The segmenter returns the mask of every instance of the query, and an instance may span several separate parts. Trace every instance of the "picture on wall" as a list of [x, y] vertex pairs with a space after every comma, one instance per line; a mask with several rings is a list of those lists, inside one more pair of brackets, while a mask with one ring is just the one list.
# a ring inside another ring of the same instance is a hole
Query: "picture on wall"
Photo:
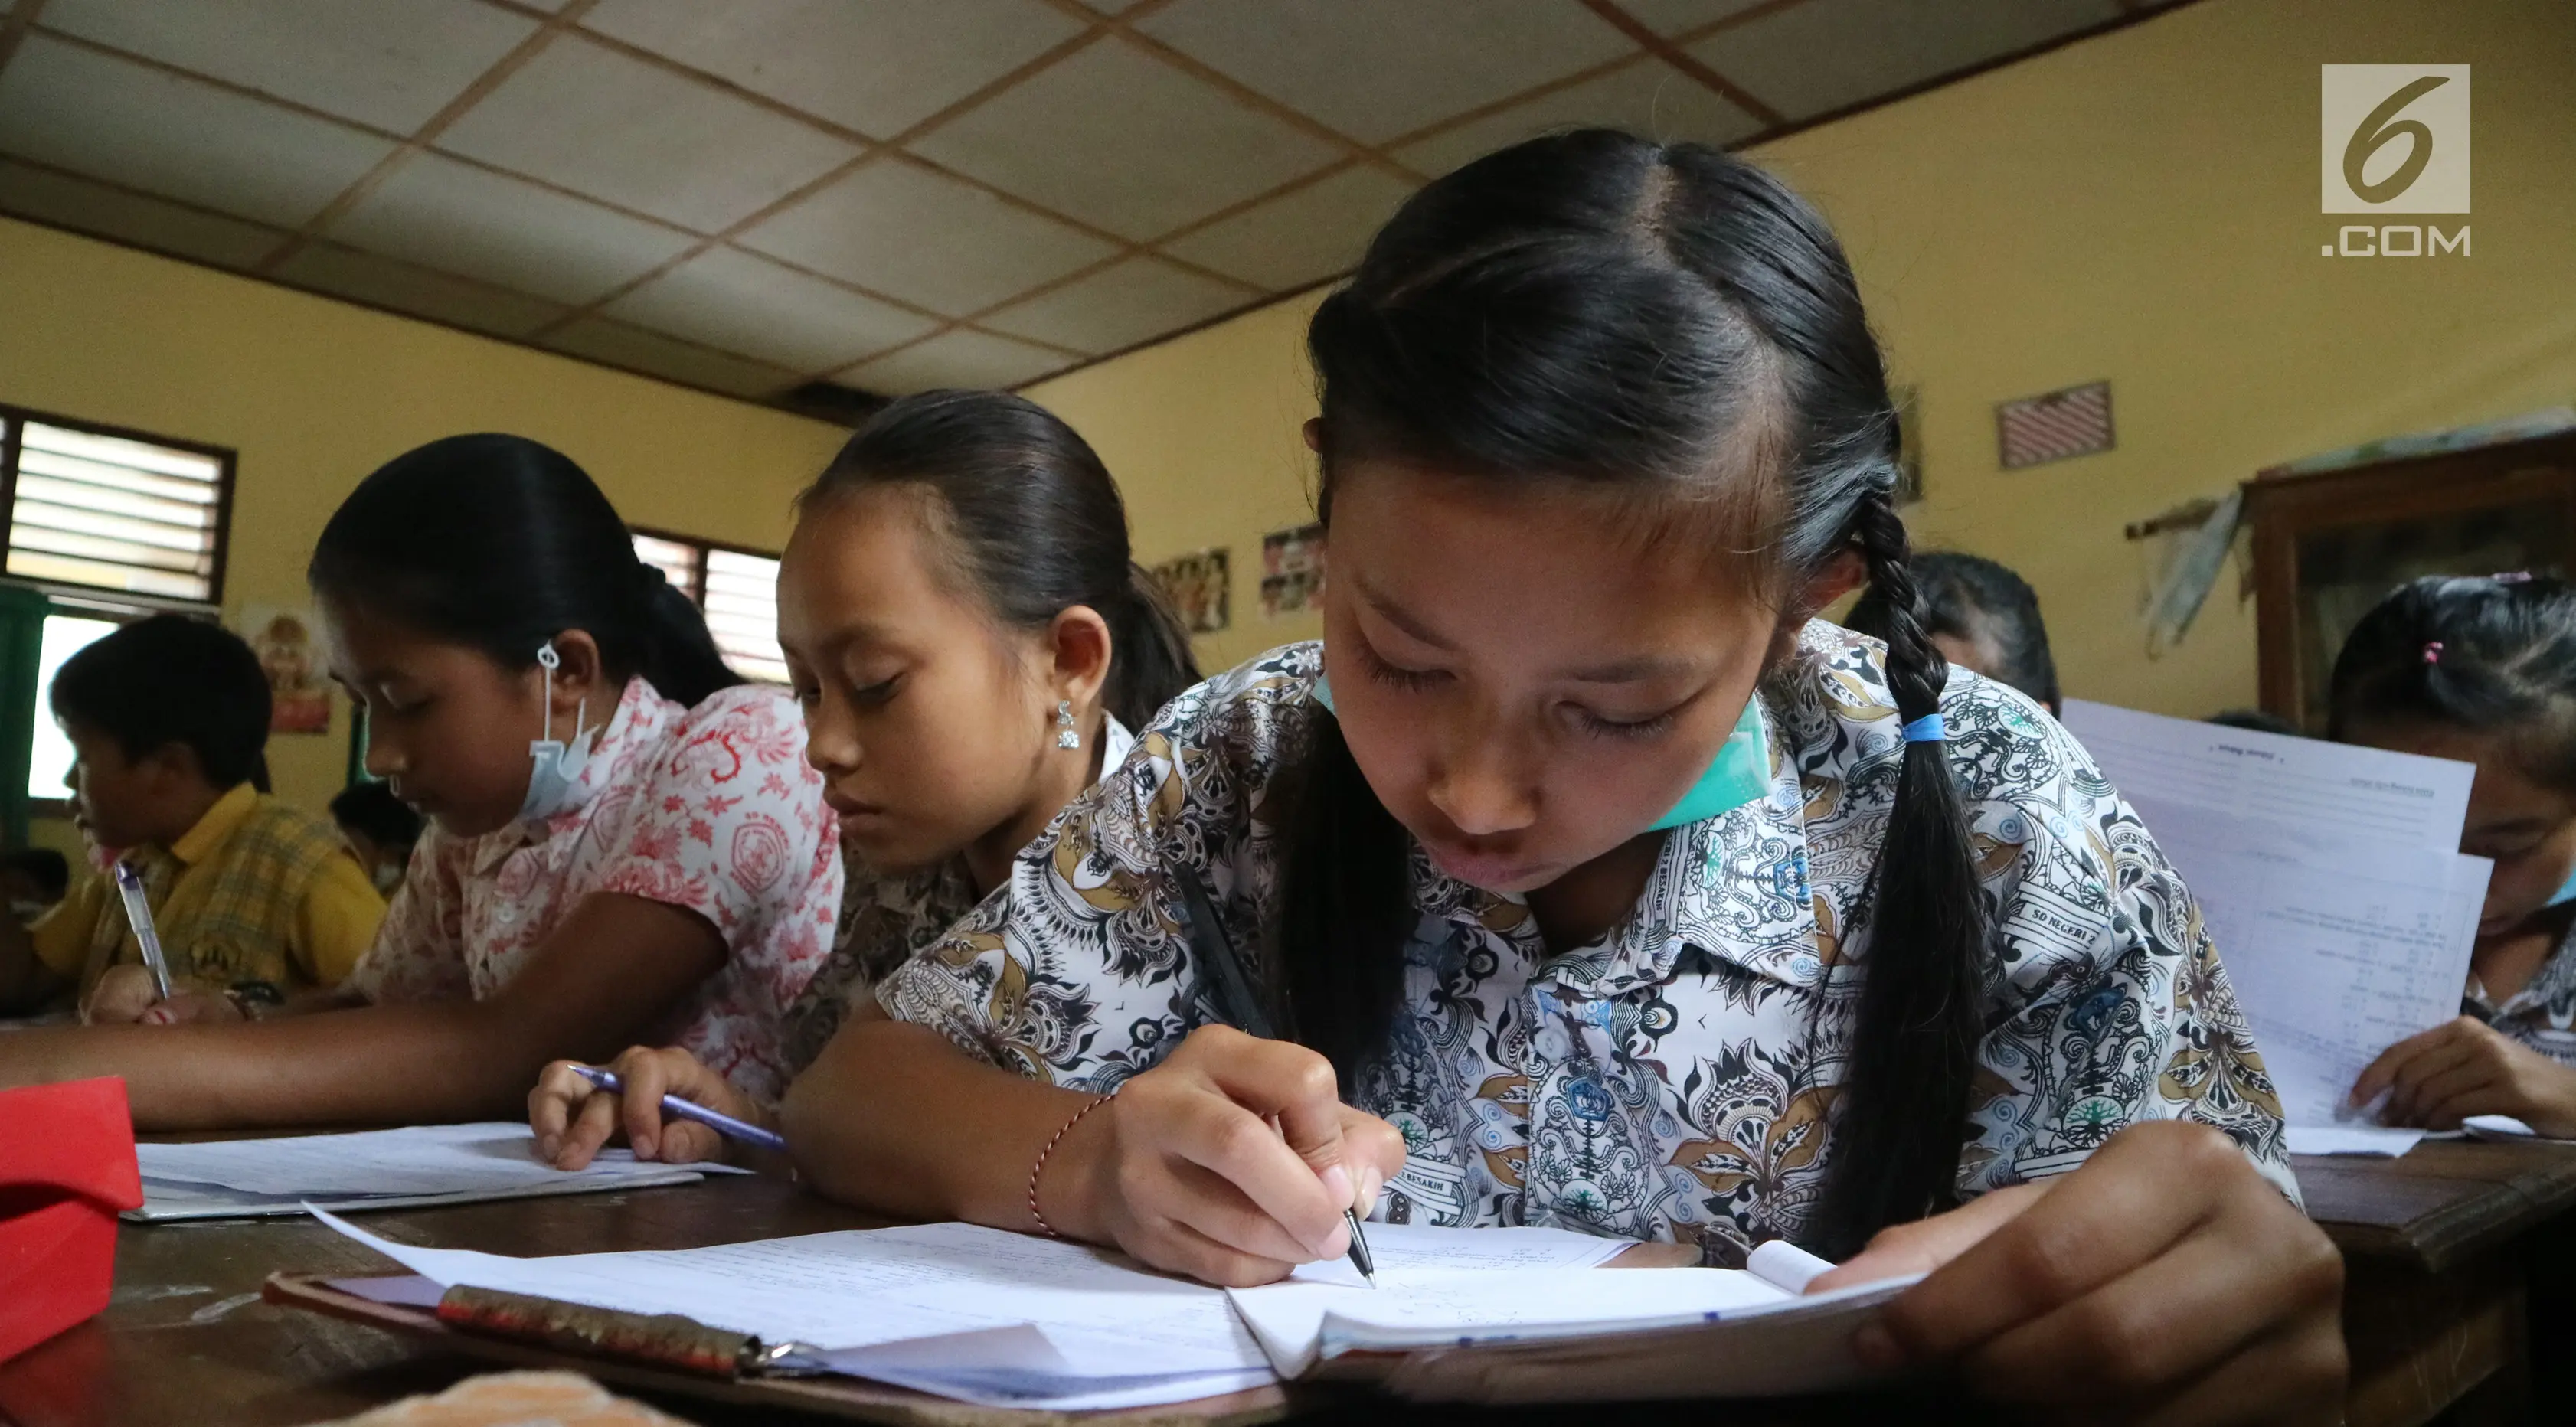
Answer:
[[1194, 634], [1219, 632], [1229, 627], [1229, 555], [1226, 547], [1216, 547], [1170, 558], [1151, 567], [1148, 571], [1173, 605], [1185, 628]]
[[1319, 609], [1324, 588], [1325, 572], [1324, 530], [1319, 522], [1267, 533], [1263, 538], [1261, 593], [1263, 616], [1268, 619]]
[[317, 637], [315, 618], [310, 611], [253, 605], [243, 609], [241, 632], [252, 648], [269, 683], [272, 698], [271, 733], [326, 734], [330, 726], [331, 696]]

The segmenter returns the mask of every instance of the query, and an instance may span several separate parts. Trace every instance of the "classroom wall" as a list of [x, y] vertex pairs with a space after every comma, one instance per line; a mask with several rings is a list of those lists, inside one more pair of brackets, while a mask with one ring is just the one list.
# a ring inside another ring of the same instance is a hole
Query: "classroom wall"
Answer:
[[[788, 532], [788, 502], [848, 434], [827, 424], [27, 224], [0, 219], [0, 402], [232, 448], [239, 453], [224, 598], [228, 624], [248, 605], [304, 607], [303, 568], [323, 523], [357, 481], [387, 459], [438, 436], [485, 430], [519, 433], [554, 445], [584, 465], [631, 522], [746, 545], [778, 549]], [[269, 755], [277, 792], [317, 812], [341, 785], [349, 741], [346, 700], [337, 695], [328, 736], [276, 734]], [[67, 824], [40, 825], [38, 841], [71, 849]]]
[[[1966, 547], [2020, 568], [2040, 593], [2068, 693], [2185, 716], [2256, 702], [2254, 613], [2227, 572], [2182, 645], [2151, 662], [2137, 615], [2147, 559], [2121, 526], [2230, 486], [2266, 465], [2369, 439], [2576, 403], [2576, 4], [2544, 0], [2204, 0], [2175, 12], [1751, 151], [1825, 209], [1846, 242], [1898, 382], [1917, 386], [1927, 495], [1909, 514], [1919, 544]], [[1127, 489], [1143, 559], [1220, 544], [1233, 549], [1233, 627], [1200, 643], [1211, 668], [1316, 630], [1311, 617], [1264, 623], [1256, 605], [1260, 533], [1304, 518], [1312, 468], [1296, 434], [1313, 401], [1297, 345], [1315, 293], [1030, 389], [1093, 440]], [[2319, 64], [2464, 61], [2473, 65], [2473, 255], [2412, 260], [2323, 258], [2339, 220], [2319, 213]], [[1995, 458], [1994, 403], [2104, 378], [2113, 384], [2115, 451], [2007, 473]]]

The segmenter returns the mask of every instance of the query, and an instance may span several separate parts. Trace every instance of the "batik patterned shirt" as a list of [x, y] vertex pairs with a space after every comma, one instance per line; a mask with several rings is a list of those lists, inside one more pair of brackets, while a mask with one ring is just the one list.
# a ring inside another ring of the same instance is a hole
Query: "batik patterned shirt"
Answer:
[[[1639, 900], [1622, 923], [1589, 945], [1551, 952], [1526, 906], [1440, 874], [1416, 845], [1409, 870], [1420, 919], [1405, 951], [1404, 1008], [1387, 1044], [1344, 1093], [1402, 1131], [1409, 1159], [1377, 1207], [1379, 1217], [1451, 1225], [1532, 1224], [1698, 1244], [1707, 1263], [1733, 1264], [1762, 1239], [1801, 1236], [1835, 1157], [1836, 1114], [1871, 938], [1856, 916], [1883, 837], [1903, 749], [1879, 643], [1818, 621], [1759, 691], [1771, 763], [1768, 796], [1669, 833]], [[1971, 1120], [1956, 1179], [1963, 1196], [2070, 1171], [2125, 1125], [2164, 1118], [2200, 1121], [2227, 1133], [2282, 1192], [2295, 1196], [2278, 1102], [2193, 900], [2140, 822], [2075, 740], [2031, 701], [2002, 685], [1953, 669], [1942, 704], [1992, 930]], [[1005, 887], [878, 988], [890, 1014], [936, 1027], [967, 1052], [1041, 1081], [1102, 1092], [1155, 1065], [1217, 1004], [1174, 913], [1166, 867], [1190, 865], [1211, 881], [1236, 944], [1260, 947], [1282, 880], [1267, 793], [1327, 712], [1314, 696], [1322, 649], [1308, 643], [1273, 651], [1176, 699], [1145, 733], [1135, 754], [1022, 852]]]
[[2572, 929], [2524, 987], [2497, 1004], [2472, 973], [2463, 998], [2462, 1011], [2564, 1066], [2576, 1069], [2576, 929]]
[[[723, 938], [727, 961], [646, 1034], [649, 1043], [678, 1044], [756, 1099], [775, 1101], [789, 1074], [780, 1038], [782, 1017], [828, 954], [842, 886], [837, 831], [815, 771], [805, 762], [801, 714], [783, 690], [758, 686], [730, 687], [687, 709], [632, 678], [579, 776], [577, 805], [546, 819], [518, 821], [481, 837], [458, 838], [431, 824], [418, 844], [374, 944], [343, 987], [376, 1003], [488, 997], [514, 977], [582, 900], [594, 893], [624, 894], [678, 907], [702, 916]], [[586, 953], [613, 957], [617, 948], [601, 946]]]

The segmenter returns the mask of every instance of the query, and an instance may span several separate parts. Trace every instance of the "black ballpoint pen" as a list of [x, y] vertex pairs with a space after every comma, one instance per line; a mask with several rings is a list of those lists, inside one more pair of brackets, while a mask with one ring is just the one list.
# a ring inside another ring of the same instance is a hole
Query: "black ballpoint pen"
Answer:
[[[1278, 1039], [1277, 1029], [1198, 878], [1185, 868], [1173, 867], [1171, 876], [1181, 895], [1190, 943], [1214, 976], [1220, 1000], [1233, 1024], [1248, 1034], [1265, 1039]], [[1372, 1288], [1377, 1287], [1372, 1259], [1360, 1219], [1353, 1207], [1346, 1204], [1342, 1209], [1350, 1238], [1348, 1259]]]

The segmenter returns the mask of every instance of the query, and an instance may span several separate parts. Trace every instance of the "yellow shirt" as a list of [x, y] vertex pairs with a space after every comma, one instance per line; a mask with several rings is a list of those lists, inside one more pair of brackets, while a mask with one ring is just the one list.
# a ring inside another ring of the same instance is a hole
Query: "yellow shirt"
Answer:
[[[278, 929], [288, 962], [264, 977], [289, 990], [337, 985], [371, 945], [386, 906], [353, 854], [328, 857], [294, 901], [290, 924]], [[262, 805], [262, 798], [245, 782], [226, 792], [167, 852], [181, 865], [166, 894], [151, 903], [156, 925], [161, 928], [174, 977], [189, 978], [193, 966], [183, 929], [209, 910], [227, 862], [236, 868], [262, 869], [253, 875], [283, 875], [284, 864], [272, 858], [222, 858], [227, 844]], [[123, 909], [109, 877], [94, 870], [84, 871], [63, 900], [29, 929], [35, 952], [48, 968], [67, 978], [82, 979], [103, 917], [123, 928]], [[139, 961], [139, 953], [130, 929], [124, 930], [115, 961]]]

